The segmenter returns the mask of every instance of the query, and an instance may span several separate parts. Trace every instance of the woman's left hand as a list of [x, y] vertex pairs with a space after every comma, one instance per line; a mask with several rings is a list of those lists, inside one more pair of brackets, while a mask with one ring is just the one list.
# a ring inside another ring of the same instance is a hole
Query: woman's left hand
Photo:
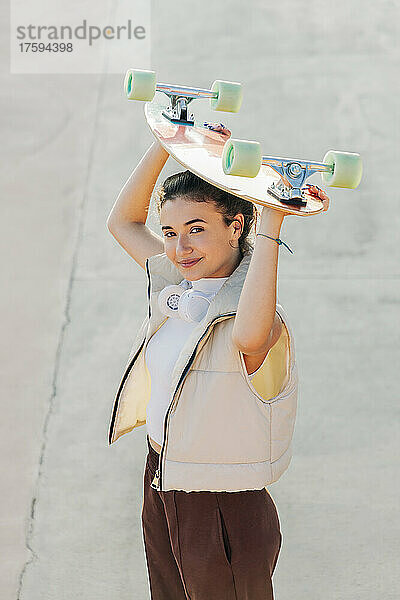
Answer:
[[[329, 207], [330, 200], [326, 193], [320, 188], [314, 184], [305, 184], [306, 186], [305, 190], [309, 195], [318, 200], [322, 201], [323, 207], [323, 212], [327, 211]], [[293, 213], [279, 211], [283, 217], [292, 215]]]
[[321, 189], [317, 186], [313, 184], [306, 184], [307, 188], [308, 186], [307, 193], [309, 194], [317, 199], [321, 200], [323, 204], [324, 208], [323, 207], [323, 212], [327, 211], [329, 207], [330, 200], [325, 191]]

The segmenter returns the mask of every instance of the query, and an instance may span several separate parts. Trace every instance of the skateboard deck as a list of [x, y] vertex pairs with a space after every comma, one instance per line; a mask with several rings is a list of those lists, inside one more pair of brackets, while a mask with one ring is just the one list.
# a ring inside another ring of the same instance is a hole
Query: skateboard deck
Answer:
[[168, 107], [168, 102], [162, 102], [156, 95], [152, 102], [145, 103], [145, 117], [152, 132], [158, 141], [172, 157], [184, 167], [211, 184], [225, 191], [243, 198], [261, 206], [266, 206], [292, 214], [300, 216], [309, 216], [323, 211], [323, 203], [305, 192], [306, 206], [292, 206], [282, 203], [269, 192], [268, 188], [274, 181], [276, 185], [280, 180], [279, 174], [268, 165], [262, 165], [256, 177], [244, 177], [224, 174], [221, 161], [224, 146], [229, 136], [209, 129], [198, 122], [193, 125], [178, 124], [172, 122], [161, 113]]

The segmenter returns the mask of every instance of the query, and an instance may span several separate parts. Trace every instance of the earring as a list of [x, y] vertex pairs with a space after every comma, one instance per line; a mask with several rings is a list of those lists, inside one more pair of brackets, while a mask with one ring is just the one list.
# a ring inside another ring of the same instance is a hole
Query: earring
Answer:
[[[240, 247], [239, 241], [238, 240], [238, 245], [236, 246], [231, 246], [232, 248], [237, 249]], [[239, 226], [235, 226], [235, 233], [238, 229], [239, 230], [242, 228]]]

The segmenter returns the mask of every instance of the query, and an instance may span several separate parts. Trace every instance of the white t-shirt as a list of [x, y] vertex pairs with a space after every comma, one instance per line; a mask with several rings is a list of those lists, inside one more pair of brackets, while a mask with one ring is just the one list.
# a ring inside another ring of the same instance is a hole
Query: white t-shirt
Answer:
[[[147, 345], [145, 355], [145, 362], [151, 377], [151, 394], [146, 410], [146, 425], [148, 435], [160, 445], [162, 445], [165, 415], [171, 400], [171, 377], [174, 366], [185, 343], [191, 332], [198, 324], [197, 322], [187, 322], [179, 318], [169, 318], [151, 338]], [[215, 295], [229, 277], [220, 277], [218, 278], [205, 278], [191, 282], [193, 289]], [[256, 374], [256, 370], [250, 377]]]

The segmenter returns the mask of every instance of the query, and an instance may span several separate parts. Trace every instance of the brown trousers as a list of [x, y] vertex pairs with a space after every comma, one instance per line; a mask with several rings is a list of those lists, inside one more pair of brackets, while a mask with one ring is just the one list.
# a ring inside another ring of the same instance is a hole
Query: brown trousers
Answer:
[[191, 492], [172, 490], [159, 492], [150, 486], [158, 465], [159, 454], [153, 449], [147, 437], [148, 452], [144, 476], [144, 498], [141, 517], [147, 566], [152, 600], [273, 600], [272, 577], [281, 547], [282, 539], [277, 509], [271, 497], [266, 489], [235, 492], [213, 492], [209, 491]]

